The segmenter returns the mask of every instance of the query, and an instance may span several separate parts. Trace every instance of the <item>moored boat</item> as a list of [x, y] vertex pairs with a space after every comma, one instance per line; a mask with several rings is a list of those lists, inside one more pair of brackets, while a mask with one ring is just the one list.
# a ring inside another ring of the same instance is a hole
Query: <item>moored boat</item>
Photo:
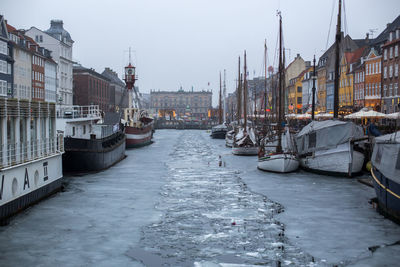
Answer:
[[233, 145], [233, 140], [235, 132], [236, 131], [232, 130], [227, 132], [225, 137], [226, 145], [226, 146], [231, 148]]
[[383, 214], [400, 223], [400, 131], [375, 138], [375, 143], [373, 151], [372, 160], [371, 158], [372, 164], [371, 172], [373, 179], [373, 183], [377, 198], [378, 204], [378, 211]]
[[330, 175], [342, 175], [351, 177], [361, 172], [364, 161], [364, 154], [361, 148], [357, 145], [357, 141], [363, 140], [364, 136], [363, 129], [351, 122], [347, 122], [335, 120], [329, 120], [325, 121], [313, 121], [303, 128], [296, 136], [296, 145], [301, 167], [307, 170]]
[[[65, 135], [64, 139], [65, 147], [65, 152], [63, 156], [63, 166], [64, 172], [78, 172], [97, 171], [105, 169], [113, 165], [125, 157], [125, 136], [121, 128], [119, 122], [113, 125], [109, 125], [100, 123], [101, 119], [99, 107], [95, 105], [90, 106], [64, 106], [60, 107], [57, 113], [59, 114], [58, 122], [65, 130]], [[65, 116], [65, 114], [73, 114], [73, 117]]]
[[62, 134], [57, 134], [55, 127], [55, 103], [51, 103], [35, 101], [0, 98], [0, 126], [1, 130], [0, 163], [0, 223], [21, 210], [60, 190], [62, 185], [62, 169], [63, 139]]
[[212, 127], [211, 132], [211, 137], [215, 139], [225, 139], [228, 131], [228, 126], [227, 128], [226, 124], [222, 124]]
[[154, 122], [152, 118], [150, 118], [144, 110], [140, 110], [135, 108], [129, 108], [124, 110], [124, 114], [126, 141], [126, 148], [135, 148], [145, 146], [151, 144], [152, 140], [153, 132], [153, 126]]

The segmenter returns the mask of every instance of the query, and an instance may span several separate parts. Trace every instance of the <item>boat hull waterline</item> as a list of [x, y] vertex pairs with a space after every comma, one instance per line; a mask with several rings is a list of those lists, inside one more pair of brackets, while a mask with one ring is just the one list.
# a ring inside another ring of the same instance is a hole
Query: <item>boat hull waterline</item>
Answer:
[[249, 146], [251, 147], [232, 147], [232, 152], [234, 155], [238, 155], [251, 156], [258, 155], [258, 147], [254, 146]]
[[275, 172], [280, 173], [285, 173], [292, 172], [297, 170], [299, 166], [299, 161], [296, 157], [295, 155], [287, 153], [280, 153], [278, 154], [274, 154], [268, 155], [259, 159], [258, 162], [258, 169], [265, 171]]
[[381, 173], [377, 168], [373, 167], [372, 166], [371, 170], [373, 185], [377, 196], [378, 204], [378, 211], [382, 214], [390, 218], [399, 223], [400, 223], [400, 185], [393, 180], [388, 178]]
[[152, 140], [153, 132], [153, 121], [152, 123], [142, 128], [127, 126], [125, 127], [126, 141], [126, 148], [136, 148], [144, 146], [151, 144]]
[[300, 157], [300, 163], [301, 167], [307, 170], [311, 171], [330, 175], [334, 175], [353, 176], [361, 172], [364, 162], [364, 154], [360, 152], [350, 149], [350, 146], [347, 144], [343, 144], [336, 147], [338, 148], [317, 151], [312, 154], [314, 155]]

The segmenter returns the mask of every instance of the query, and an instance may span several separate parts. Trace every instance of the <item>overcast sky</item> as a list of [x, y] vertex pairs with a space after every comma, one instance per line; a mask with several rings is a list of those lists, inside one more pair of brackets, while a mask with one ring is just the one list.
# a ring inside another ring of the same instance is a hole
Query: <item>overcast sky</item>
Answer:
[[[214, 89], [214, 103], [217, 102], [217, 90], [219, 86], [219, 70], [227, 69], [227, 92], [233, 92], [237, 70], [237, 59], [246, 48], [250, 75], [260, 76], [263, 72], [264, 39], [267, 39], [269, 65], [277, 64], [274, 58], [277, 42], [278, 19], [276, 15], [277, 9], [281, 10], [283, 21], [283, 29], [288, 64], [299, 52], [305, 60], [311, 60], [314, 53], [319, 56], [326, 47], [329, 28], [330, 32], [329, 45], [333, 43], [336, 21], [338, 0], [175, 0], [116, 0], [110, 1], [88, 0], [37, 0], [33, 1], [1, 0], [0, 12], [14, 27], [27, 29], [33, 26], [46, 31], [49, 27], [51, 18], [64, 20], [64, 27], [75, 41], [73, 49], [73, 59], [84, 66], [94, 68], [101, 73], [107, 66], [122, 74], [123, 68], [128, 61], [128, 50], [131, 46], [133, 62], [137, 67], [138, 83], [141, 92], [150, 92], [150, 89], [171, 90], [176, 91], [181, 86], [186, 90]], [[375, 37], [400, 14], [400, 0], [346, 0], [345, 4], [346, 24], [347, 31], [353, 39], [364, 38], [369, 29], [375, 29]], [[333, 5], [335, 7], [332, 24], [330, 24]]]

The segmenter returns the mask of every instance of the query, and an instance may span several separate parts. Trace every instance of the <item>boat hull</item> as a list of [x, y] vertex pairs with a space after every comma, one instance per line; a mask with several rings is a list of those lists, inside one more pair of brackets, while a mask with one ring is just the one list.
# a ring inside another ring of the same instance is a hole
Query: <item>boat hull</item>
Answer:
[[232, 153], [235, 155], [251, 156], [258, 155], [258, 147], [254, 146], [251, 146], [247, 147], [232, 147]]
[[258, 169], [265, 171], [281, 173], [285, 173], [292, 172], [298, 169], [299, 165], [299, 161], [294, 155], [285, 153], [281, 153], [283, 154], [275, 154], [269, 155], [259, 159], [258, 164]]
[[5, 223], [8, 218], [22, 210], [36, 203], [52, 194], [57, 192], [61, 189], [62, 183], [62, 154], [58, 154], [36, 160], [23, 164], [2, 169], [0, 173], [0, 219], [1, 223]]
[[227, 131], [222, 130], [220, 131], [212, 131], [211, 136], [214, 139], [225, 139], [226, 137], [226, 135]]
[[123, 133], [118, 133], [105, 140], [86, 140], [70, 138], [65, 138], [65, 152], [63, 156], [63, 164], [64, 172], [76, 172], [99, 171], [110, 167], [121, 160], [125, 157], [125, 137]]
[[329, 149], [320, 151], [316, 151], [313, 155], [301, 156], [300, 159], [300, 165], [303, 169], [314, 172], [324, 174], [337, 176], [338, 175], [343, 176], [347, 176], [351, 177], [355, 175], [360, 173], [362, 169], [364, 161], [364, 154], [360, 152], [351, 149], [350, 145], [347, 143], [339, 146], [333, 149]]
[[389, 178], [385, 176], [376, 168], [372, 166], [371, 172], [373, 179], [373, 185], [377, 196], [378, 204], [378, 211], [385, 216], [386, 216], [398, 223], [400, 223], [400, 184]]
[[144, 146], [151, 144], [152, 134], [153, 136], [153, 122], [142, 128], [140, 128], [128, 126], [125, 127], [126, 141], [126, 148], [136, 148]]

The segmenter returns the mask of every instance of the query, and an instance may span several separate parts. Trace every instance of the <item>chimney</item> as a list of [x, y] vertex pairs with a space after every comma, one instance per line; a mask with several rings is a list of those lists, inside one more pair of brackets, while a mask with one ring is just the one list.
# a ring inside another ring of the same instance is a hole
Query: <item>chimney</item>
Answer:
[[298, 53], [296, 57], [296, 58], [300, 58], [300, 54]]
[[366, 33], [366, 40], [369, 40], [369, 33]]
[[387, 28], [390, 28], [388, 27], [392, 24], [391, 23], [387, 23]]

